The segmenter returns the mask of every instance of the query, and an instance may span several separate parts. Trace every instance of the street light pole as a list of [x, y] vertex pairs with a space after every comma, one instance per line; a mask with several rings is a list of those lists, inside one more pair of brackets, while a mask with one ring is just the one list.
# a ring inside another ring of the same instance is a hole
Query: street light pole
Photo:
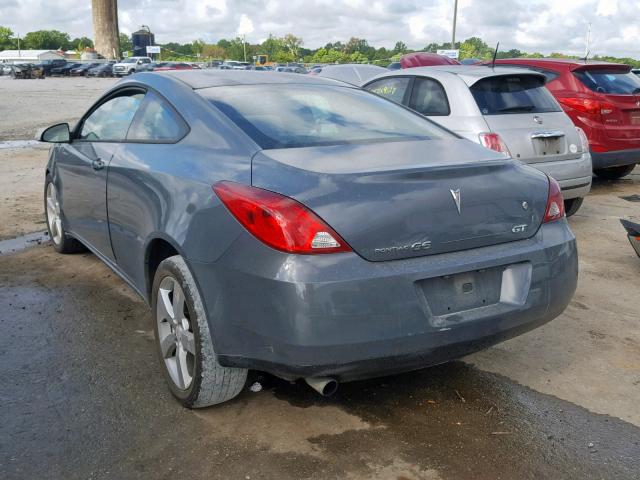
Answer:
[[458, 0], [455, 0], [454, 4], [453, 25], [452, 32], [452, 36], [451, 49], [454, 50], [455, 48], [456, 25], [457, 20], [457, 16]]

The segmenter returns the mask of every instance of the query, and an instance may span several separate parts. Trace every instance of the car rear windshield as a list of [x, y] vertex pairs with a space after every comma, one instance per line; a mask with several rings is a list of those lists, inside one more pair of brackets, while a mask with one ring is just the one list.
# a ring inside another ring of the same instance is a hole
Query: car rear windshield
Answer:
[[265, 84], [207, 88], [198, 91], [257, 143], [263, 149], [289, 148], [354, 143], [365, 143], [381, 141], [420, 140], [448, 137], [453, 135], [424, 118], [373, 94], [361, 90], [338, 86], [287, 84]]
[[595, 92], [607, 94], [636, 94], [640, 93], [640, 78], [632, 73], [621, 70], [610, 70], [594, 69], [592, 70], [583, 70], [575, 71], [574, 74], [586, 87]]
[[508, 76], [490, 77], [480, 80], [470, 87], [475, 100], [483, 115], [493, 115], [556, 112], [562, 109], [544, 86], [544, 78], [532, 75], [510, 75]]

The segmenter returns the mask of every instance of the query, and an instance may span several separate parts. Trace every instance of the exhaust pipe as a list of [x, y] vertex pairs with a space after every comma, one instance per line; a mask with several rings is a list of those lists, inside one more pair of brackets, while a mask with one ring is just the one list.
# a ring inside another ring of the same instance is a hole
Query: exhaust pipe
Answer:
[[312, 388], [317, 391], [320, 395], [325, 396], [331, 396], [337, 391], [338, 387], [338, 383], [335, 379], [328, 377], [312, 377], [310, 378], [305, 378], [306, 383]]

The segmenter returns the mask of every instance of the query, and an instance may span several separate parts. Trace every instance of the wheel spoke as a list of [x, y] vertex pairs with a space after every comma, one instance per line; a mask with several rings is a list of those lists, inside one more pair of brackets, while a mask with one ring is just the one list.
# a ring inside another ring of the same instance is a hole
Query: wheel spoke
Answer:
[[62, 232], [61, 221], [60, 217], [56, 217], [55, 221], [56, 237], [57, 239], [61, 234]]
[[176, 337], [174, 333], [170, 333], [164, 337], [161, 341], [161, 345], [160, 345], [162, 356], [166, 359], [172, 356], [174, 352], [174, 348], [176, 347]]
[[183, 330], [181, 334], [180, 342], [184, 350], [195, 356], [195, 345], [194, 334], [191, 332]]
[[184, 295], [182, 290], [178, 283], [174, 282], [173, 294], [172, 303], [174, 318], [179, 323], [184, 317]]
[[169, 298], [169, 290], [162, 288], [158, 290], [160, 294], [157, 303], [157, 312], [158, 320], [167, 320], [174, 321], [174, 316], [173, 307]]
[[47, 204], [48, 215], [52, 216], [51, 215], [55, 214], [55, 204], [50, 195], [46, 200]]
[[179, 347], [176, 350], [176, 356], [175, 354], [178, 380], [178, 386], [183, 389], [189, 383], [190, 379], [187, 369], [186, 351]]

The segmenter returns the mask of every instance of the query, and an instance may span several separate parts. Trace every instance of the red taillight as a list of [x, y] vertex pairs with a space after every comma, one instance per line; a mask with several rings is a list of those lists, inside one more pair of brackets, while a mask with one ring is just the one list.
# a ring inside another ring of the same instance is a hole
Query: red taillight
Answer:
[[508, 148], [501, 138], [497, 133], [480, 133], [479, 138], [481, 145], [492, 150], [502, 153], [510, 158], [511, 154]]
[[569, 97], [567, 98], [558, 98], [558, 101], [563, 105], [585, 113], [607, 115], [613, 113], [615, 110], [615, 106], [607, 102], [585, 98]]
[[288, 253], [311, 254], [345, 252], [352, 250], [338, 234], [314, 213], [302, 204], [291, 198], [267, 190], [226, 181], [215, 183], [213, 189], [223, 203], [239, 222], [258, 239], [271, 247]]
[[546, 223], [558, 220], [565, 216], [564, 200], [559, 183], [554, 179], [549, 177], [549, 193], [543, 222]]

